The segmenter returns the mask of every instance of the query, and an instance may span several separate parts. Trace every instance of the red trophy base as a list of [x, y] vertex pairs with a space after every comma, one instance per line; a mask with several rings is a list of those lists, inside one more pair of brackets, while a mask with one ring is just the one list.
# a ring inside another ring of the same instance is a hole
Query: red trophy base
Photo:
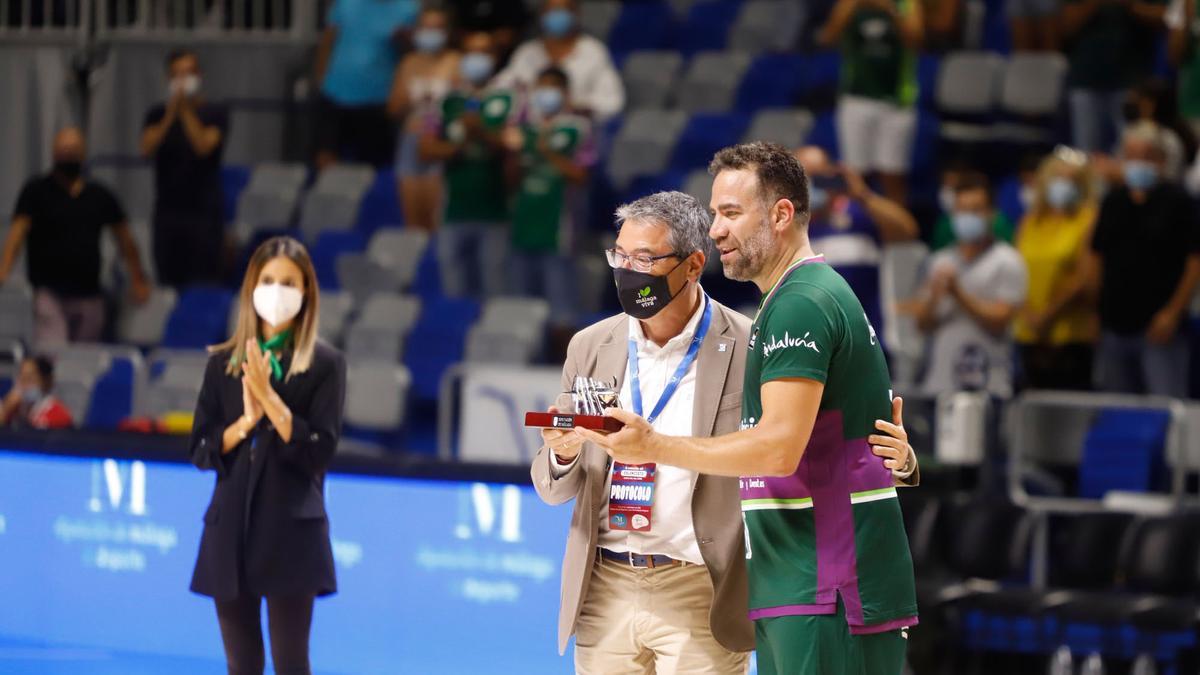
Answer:
[[563, 413], [535, 412], [527, 412], [525, 416], [525, 426], [530, 427], [564, 429], [572, 429], [579, 427], [601, 432], [617, 432], [625, 425], [615, 418], [604, 416]]

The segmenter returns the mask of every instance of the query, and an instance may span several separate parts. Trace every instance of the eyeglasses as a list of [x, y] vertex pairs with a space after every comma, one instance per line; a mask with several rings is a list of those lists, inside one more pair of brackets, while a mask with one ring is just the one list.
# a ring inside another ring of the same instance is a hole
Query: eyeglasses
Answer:
[[642, 254], [629, 255], [614, 249], [605, 249], [608, 263], [614, 269], [625, 267], [627, 261], [631, 268], [636, 271], [646, 273], [650, 272], [655, 262], [663, 259], [675, 257], [683, 257], [676, 253], [671, 253], [658, 256], [650, 256]]

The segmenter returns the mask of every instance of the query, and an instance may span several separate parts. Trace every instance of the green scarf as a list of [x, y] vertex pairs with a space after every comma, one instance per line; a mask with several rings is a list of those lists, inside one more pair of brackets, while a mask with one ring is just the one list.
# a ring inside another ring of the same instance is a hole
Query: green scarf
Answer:
[[274, 379], [279, 380], [283, 378], [283, 369], [279, 359], [279, 354], [290, 344], [292, 336], [292, 330], [290, 328], [277, 334], [265, 342], [260, 337], [258, 341], [259, 346], [267, 355]]

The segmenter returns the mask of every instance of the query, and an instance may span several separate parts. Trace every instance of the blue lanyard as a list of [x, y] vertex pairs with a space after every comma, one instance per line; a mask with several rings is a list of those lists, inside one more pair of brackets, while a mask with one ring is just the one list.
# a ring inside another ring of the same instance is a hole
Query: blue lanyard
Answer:
[[[657, 419], [676, 390], [696, 357], [711, 324], [712, 312], [711, 301], [704, 295], [705, 308], [699, 324], [686, 354], [668, 383], [651, 413], [646, 419], [651, 425]], [[644, 415], [640, 385], [637, 342], [631, 338], [628, 343], [629, 361], [630, 391], [634, 412], [640, 416]]]

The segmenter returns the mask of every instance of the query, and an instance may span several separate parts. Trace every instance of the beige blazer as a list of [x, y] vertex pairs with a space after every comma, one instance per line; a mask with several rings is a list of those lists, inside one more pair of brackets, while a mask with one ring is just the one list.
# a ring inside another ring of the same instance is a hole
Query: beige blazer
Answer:
[[[748, 615], [748, 595], [738, 479], [699, 475], [692, 499], [692, 517], [696, 536], [715, 591], [709, 620], [714, 637], [730, 651], [751, 651], [754, 647], [754, 631]], [[586, 443], [577, 462], [568, 473], [556, 479], [551, 476], [552, 452], [542, 449], [533, 460], [531, 474], [535, 488], [543, 500], [552, 506], [576, 500], [563, 560], [558, 642], [560, 654], [565, 652], [569, 638], [573, 634], [588, 587], [596, 555], [601, 509], [605, 503], [604, 488], [609, 470], [608, 455], [601, 449]], [[714, 301], [712, 324], [697, 357], [697, 374], [692, 434], [702, 437], [731, 433], [739, 429], [746, 346], [751, 320]], [[593, 325], [576, 334], [570, 343], [562, 375], [563, 391], [570, 391], [576, 374], [621, 384], [627, 372], [628, 317], [622, 313]]]

